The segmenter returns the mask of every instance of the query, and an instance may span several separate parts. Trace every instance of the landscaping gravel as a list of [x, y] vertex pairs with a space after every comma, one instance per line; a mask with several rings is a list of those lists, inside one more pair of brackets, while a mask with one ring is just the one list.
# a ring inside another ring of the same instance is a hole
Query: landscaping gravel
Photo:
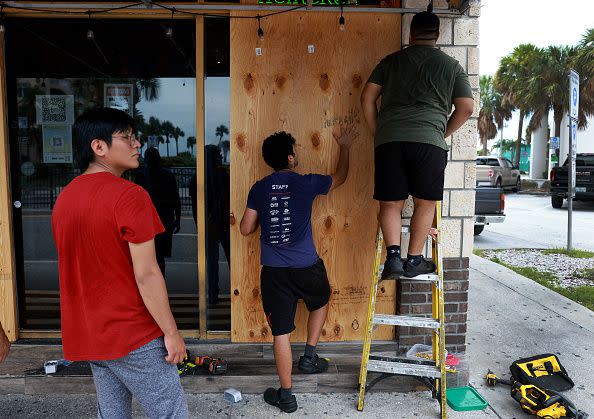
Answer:
[[[527, 267], [535, 269], [539, 271], [545, 271], [554, 275], [558, 281], [557, 285], [565, 288], [582, 286], [586, 285], [590, 286], [594, 286], [594, 258], [580, 258], [570, 257], [564, 254], [544, 254], [543, 250], [535, 249], [508, 249], [504, 250], [484, 250], [484, 257], [488, 259], [496, 258], [506, 264], [517, 267]], [[586, 269], [591, 270], [589, 275], [583, 275]]]

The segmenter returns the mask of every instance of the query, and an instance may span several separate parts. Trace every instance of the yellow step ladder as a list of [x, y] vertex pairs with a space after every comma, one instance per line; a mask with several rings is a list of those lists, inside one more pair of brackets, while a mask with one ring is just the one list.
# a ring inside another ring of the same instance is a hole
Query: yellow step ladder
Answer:
[[[401, 280], [424, 282], [430, 282], [432, 286], [432, 317], [391, 315], [387, 314], [376, 314], [375, 310], [378, 288], [383, 268], [380, 264], [383, 245], [383, 234], [378, 226], [373, 277], [371, 283], [368, 310], [359, 380], [359, 393], [358, 410], [363, 411], [365, 392], [381, 379], [389, 375], [401, 375], [417, 377], [432, 390], [432, 396], [440, 402], [440, 419], [447, 419], [445, 347], [444, 294], [442, 256], [440, 235], [441, 213], [441, 202], [437, 202], [431, 237], [432, 258], [437, 268], [436, 273], [416, 276], [411, 278], [401, 276]], [[370, 353], [373, 330], [379, 325], [403, 326], [432, 329], [432, 360], [427, 360], [422, 359], [416, 360], [400, 357], [375, 356]], [[366, 383], [368, 372], [375, 372], [383, 374], [370, 383]], [[403, 226], [402, 233], [409, 234], [408, 226]]]

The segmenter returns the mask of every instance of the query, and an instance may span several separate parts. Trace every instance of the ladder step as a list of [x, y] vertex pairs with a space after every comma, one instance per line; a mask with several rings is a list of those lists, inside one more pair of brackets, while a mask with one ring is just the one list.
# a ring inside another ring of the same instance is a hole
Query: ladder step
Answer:
[[430, 365], [419, 365], [403, 362], [386, 361], [370, 359], [368, 363], [367, 370], [370, 372], [374, 372], [422, 377], [433, 378], [440, 378], [440, 371], [438, 367]]
[[[431, 274], [424, 274], [413, 277], [400, 276], [398, 279], [404, 281], [416, 281], [429, 282], [433, 282], [437, 283], [439, 280], [439, 276], [435, 273]], [[382, 263], [379, 267], [379, 276], [381, 277], [382, 271], [383, 273], [384, 266]]]
[[439, 277], [437, 274], [433, 273], [434, 274], [426, 274], [418, 275], [414, 277], [410, 277], [402, 276], [398, 279], [405, 281], [414, 281], [433, 282], [437, 282], [439, 281]]
[[435, 319], [431, 318], [418, 317], [410, 316], [394, 315], [380, 314], [375, 314], [373, 319], [373, 323], [377, 325], [384, 325], [405, 326], [423, 328], [438, 329], [440, 325], [439, 321]]

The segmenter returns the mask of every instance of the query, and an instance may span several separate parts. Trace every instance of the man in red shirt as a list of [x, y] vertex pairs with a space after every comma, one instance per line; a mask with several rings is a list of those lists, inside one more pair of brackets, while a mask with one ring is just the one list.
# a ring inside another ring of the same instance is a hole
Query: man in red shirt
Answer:
[[120, 177], [126, 170], [138, 167], [140, 142], [134, 136], [133, 119], [124, 112], [108, 108], [98, 108], [86, 112], [78, 118], [73, 128], [73, 137], [79, 165], [84, 172], [65, 187], [57, 199], [52, 216], [53, 233], [58, 252], [63, 350], [66, 360], [90, 360], [97, 393], [99, 418], [131, 418], [131, 399], [136, 396], [148, 417], [186, 418], [189, 413], [175, 364], [184, 360], [186, 349], [170, 309], [165, 282], [156, 260], [154, 239], [164, 228], [147, 192], [139, 186]]

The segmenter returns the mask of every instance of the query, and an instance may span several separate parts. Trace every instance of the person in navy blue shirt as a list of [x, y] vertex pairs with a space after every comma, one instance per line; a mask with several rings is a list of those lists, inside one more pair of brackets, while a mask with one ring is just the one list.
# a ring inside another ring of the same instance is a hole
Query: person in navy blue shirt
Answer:
[[331, 291], [325, 267], [316, 250], [312, 237], [311, 214], [313, 202], [318, 195], [324, 195], [343, 184], [347, 178], [349, 167], [349, 150], [358, 133], [353, 126], [342, 128], [338, 127], [333, 131], [333, 136], [341, 149], [335, 173], [331, 175], [310, 174], [302, 175], [295, 171], [298, 161], [295, 145], [296, 141], [290, 133], [277, 132], [264, 140], [262, 150], [264, 161], [274, 169], [273, 173], [256, 182], [249, 192], [247, 204], [240, 226], [241, 233], [246, 236], [256, 231], [259, 224], [261, 229], [261, 292], [264, 311], [274, 338], [274, 355], [281, 386], [279, 389], [269, 388], [264, 392], [264, 401], [289, 413], [297, 410], [297, 401], [292, 392], [291, 372], [293, 363], [289, 336], [295, 328], [294, 321], [298, 300], [302, 298], [309, 312], [307, 341], [304, 355], [299, 358], [298, 368], [305, 373], [319, 373], [328, 370], [328, 361], [318, 356], [315, 351], [327, 314]]

